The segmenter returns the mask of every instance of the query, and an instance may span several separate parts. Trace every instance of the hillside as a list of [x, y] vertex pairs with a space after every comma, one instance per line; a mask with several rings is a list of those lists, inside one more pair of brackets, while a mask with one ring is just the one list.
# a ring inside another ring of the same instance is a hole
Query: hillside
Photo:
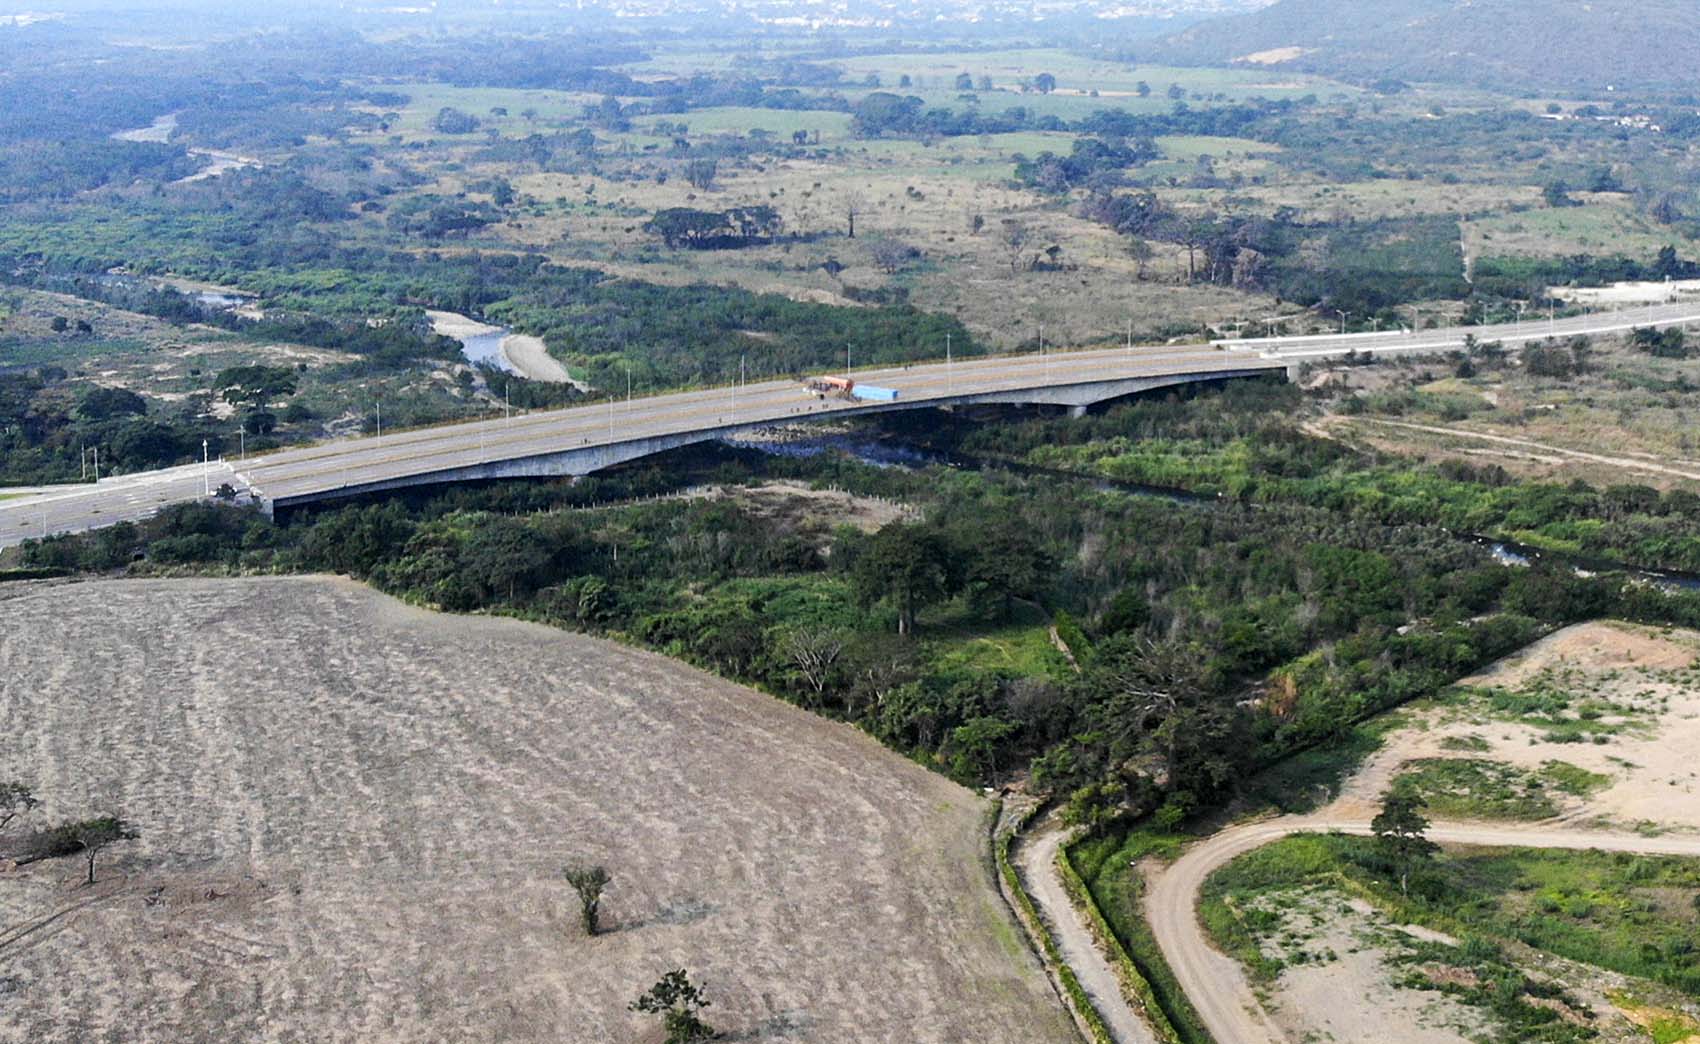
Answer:
[[1365, 82], [1387, 79], [1453, 82], [1534, 89], [1559, 88], [1603, 92], [1612, 85], [1692, 91], [1691, 60], [1700, 50], [1700, 26], [1689, 0], [1282, 0], [1262, 10], [1210, 20], [1168, 37], [1151, 56], [1157, 60], [1187, 64], [1260, 64], [1276, 69], [1312, 72]]

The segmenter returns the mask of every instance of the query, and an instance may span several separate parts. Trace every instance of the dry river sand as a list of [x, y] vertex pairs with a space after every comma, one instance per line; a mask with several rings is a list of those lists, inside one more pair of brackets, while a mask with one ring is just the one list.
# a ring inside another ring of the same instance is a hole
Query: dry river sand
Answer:
[[[985, 860], [984, 801], [853, 731], [664, 658], [535, 625], [417, 611], [345, 580], [299, 579], [105, 581], [0, 588], [0, 778], [26, 778], [46, 801], [34, 823], [115, 810], [136, 823], [142, 838], [109, 853], [95, 887], [82, 887], [74, 860], [0, 871], [0, 1040], [215, 1042], [496, 1041], [605, 1042], [643, 1039], [646, 1023], [625, 1006], [666, 969], [686, 966], [711, 997], [710, 1021], [740, 1040], [1046, 1043], [1073, 1039], [1063, 1011], [1001, 902]], [[611, 932], [585, 940], [559, 869], [575, 859], [606, 863], [615, 877], [603, 910]]]

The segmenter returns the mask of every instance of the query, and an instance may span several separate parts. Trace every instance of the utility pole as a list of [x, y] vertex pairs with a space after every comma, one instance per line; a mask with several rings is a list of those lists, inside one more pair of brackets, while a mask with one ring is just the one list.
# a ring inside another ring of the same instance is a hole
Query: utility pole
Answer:
[[203, 438], [203, 488], [205, 496], [210, 496], [210, 468], [209, 441]]
[[1345, 311], [1335, 310], [1341, 319], [1341, 335], [1344, 336], [1347, 332], [1347, 321], [1351, 313]]

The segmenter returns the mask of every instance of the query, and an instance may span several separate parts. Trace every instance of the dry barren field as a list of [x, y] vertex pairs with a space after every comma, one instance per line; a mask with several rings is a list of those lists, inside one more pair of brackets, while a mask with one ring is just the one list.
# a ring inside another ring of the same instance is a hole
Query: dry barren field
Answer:
[[[270, 579], [101, 582], [0, 592], [0, 777], [27, 779], [46, 802], [34, 823], [115, 810], [136, 823], [141, 839], [110, 851], [97, 886], [82, 887], [75, 859], [0, 872], [0, 1039], [42, 1041], [617, 1041], [645, 1039], [646, 1024], [625, 1005], [668, 968], [687, 967], [713, 1000], [709, 1021], [738, 1040], [1061, 1043], [1071, 1036], [1060, 1007], [1001, 904], [982, 858], [982, 801], [851, 731], [662, 658], [519, 622], [426, 614], [341, 580]], [[560, 867], [575, 859], [606, 863], [615, 879], [603, 906], [610, 933], [584, 940]]]

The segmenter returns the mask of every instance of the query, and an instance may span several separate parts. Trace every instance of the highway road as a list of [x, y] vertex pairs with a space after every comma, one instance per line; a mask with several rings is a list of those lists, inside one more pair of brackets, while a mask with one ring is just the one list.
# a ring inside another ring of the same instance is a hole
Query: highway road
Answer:
[[[200, 497], [204, 487], [227, 482], [243, 494], [278, 501], [494, 462], [601, 446], [615, 446], [673, 435], [882, 411], [894, 405], [818, 398], [793, 380], [774, 381], [598, 403], [330, 442], [233, 461], [214, 462], [206, 483], [197, 465], [0, 498], [0, 547], [48, 534], [80, 531], [150, 514], [165, 504]], [[966, 400], [979, 395], [1189, 373], [1204, 374], [1283, 369], [1285, 362], [1196, 344], [1179, 348], [1137, 348], [976, 359], [855, 372], [857, 382], [896, 388], [902, 395], [896, 409], [929, 402]]]
[[46, 534], [80, 531], [149, 515], [165, 504], [194, 499], [223, 483], [269, 502], [326, 496], [379, 483], [397, 483], [452, 470], [598, 447], [622, 447], [657, 439], [814, 418], [868, 413], [929, 403], [972, 401], [976, 396], [1023, 393], [1126, 380], [1269, 369], [1356, 352], [1413, 353], [1455, 350], [1470, 333], [1483, 341], [1517, 342], [1551, 335], [1604, 334], [1639, 326], [1700, 324], [1700, 304], [1660, 306], [1560, 320], [1466, 329], [1225, 341], [1209, 345], [1122, 348], [975, 359], [855, 372], [857, 381], [896, 388], [902, 395], [897, 405], [819, 400], [793, 381], [783, 380], [599, 403], [323, 443], [210, 466], [207, 477], [198, 465], [13, 495], [0, 489], [0, 548]]
[[1690, 301], [1556, 319], [1529, 315], [1519, 322], [1489, 326], [1455, 327], [1437, 330], [1400, 330], [1384, 332], [1216, 340], [1212, 344], [1235, 350], [1258, 351], [1267, 357], [1297, 360], [1333, 358], [1352, 350], [1377, 354], [1422, 353], [1461, 349], [1469, 335], [1482, 342], [1498, 341], [1510, 347], [1520, 347], [1527, 342], [1584, 335], [1595, 336], [1626, 332], [1638, 327], [1700, 326], [1700, 303]]
[[[1367, 821], [1321, 817], [1289, 817], [1228, 829], [1196, 844], [1160, 875], [1146, 894], [1145, 912], [1157, 941], [1183, 991], [1195, 1007], [1216, 1044], [1280, 1044], [1289, 1040], [1261, 1006], [1240, 964], [1212, 946], [1197, 918], [1198, 894], [1209, 875], [1241, 855], [1294, 833], [1335, 831], [1365, 836], [1371, 832]], [[1650, 837], [1636, 834], [1578, 829], [1560, 825], [1545, 827], [1509, 827], [1482, 823], [1436, 822], [1426, 834], [1433, 841], [1452, 844], [1615, 851], [1654, 855], [1700, 856], [1700, 838], [1672, 836]]]

